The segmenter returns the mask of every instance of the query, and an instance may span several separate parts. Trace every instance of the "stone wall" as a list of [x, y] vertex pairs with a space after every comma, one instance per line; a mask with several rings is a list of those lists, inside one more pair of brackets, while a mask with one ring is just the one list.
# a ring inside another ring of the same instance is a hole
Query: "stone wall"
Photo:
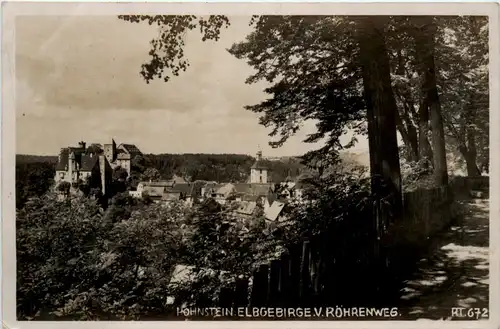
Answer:
[[471, 191], [482, 191], [489, 195], [489, 176], [481, 176], [471, 177], [461, 176], [457, 176], [450, 179], [450, 186], [454, 194], [456, 199], [466, 199], [470, 197]]

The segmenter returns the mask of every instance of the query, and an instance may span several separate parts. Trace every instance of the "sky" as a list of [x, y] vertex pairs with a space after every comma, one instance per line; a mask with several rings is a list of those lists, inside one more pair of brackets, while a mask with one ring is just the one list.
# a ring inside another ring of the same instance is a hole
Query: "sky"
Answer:
[[[134, 143], [145, 153], [225, 153], [254, 154], [260, 148], [266, 156], [284, 156], [299, 155], [321, 146], [302, 142], [309, 133], [315, 132], [314, 122], [307, 122], [299, 133], [281, 147], [274, 150], [268, 146], [270, 129], [258, 124], [258, 115], [244, 109], [245, 105], [259, 104], [267, 96], [261, 91], [267, 86], [263, 83], [252, 85], [245, 84], [245, 79], [254, 71], [249, 65], [229, 54], [226, 49], [235, 42], [242, 41], [251, 30], [248, 25], [249, 17], [231, 17], [231, 26], [222, 32], [219, 42], [203, 42], [196, 31], [188, 33], [185, 38], [185, 54], [191, 64], [187, 71], [165, 83], [159, 80], [147, 84], [139, 73], [141, 65], [148, 60], [149, 43], [158, 33], [158, 29], [144, 23], [134, 24], [120, 20], [114, 16], [23, 16], [16, 18], [16, 154], [56, 155], [62, 147], [75, 145], [80, 141], [91, 143], [109, 143], [112, 137], [118, 143]], [[365, 152], [368, 146], [364, 138], [352, 152]]]

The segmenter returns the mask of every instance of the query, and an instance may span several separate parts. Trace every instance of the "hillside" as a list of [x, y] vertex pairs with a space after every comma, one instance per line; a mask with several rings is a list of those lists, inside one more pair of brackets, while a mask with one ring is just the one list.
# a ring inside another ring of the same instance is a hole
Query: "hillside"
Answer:
[[16, 165], [20, 164], [39, 163], [44, 163], [57, 164], [58, 158], [58, 156], [45, 156], [35, 155], [17, 154], [16, 157]]

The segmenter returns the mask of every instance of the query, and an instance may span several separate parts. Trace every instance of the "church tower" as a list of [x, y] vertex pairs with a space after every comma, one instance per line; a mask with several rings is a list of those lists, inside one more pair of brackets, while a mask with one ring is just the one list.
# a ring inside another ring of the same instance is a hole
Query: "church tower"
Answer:
[[267, 183], [268, 177], [267, 175], [268, 171], [262, 160], [262, 152], [259, 150], [257, 153], [257, 159], [255, 163], [253, 164], [251, 168], [250, 183], [256, 184], [263, 183]]

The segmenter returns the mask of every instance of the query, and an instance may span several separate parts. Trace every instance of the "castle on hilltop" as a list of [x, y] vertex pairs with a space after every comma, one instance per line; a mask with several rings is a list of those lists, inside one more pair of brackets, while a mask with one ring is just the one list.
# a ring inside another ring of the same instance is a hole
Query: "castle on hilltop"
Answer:
[[62, 182], [68, 182], [72, 184], [76, 184], [80, 181], [88, 180], [90, 187], [99, 187], [104, 195], [107, 188], [111, 182], [112, 176], [112, 170], [118, 167], [124, 168], [130, 176], [131, 166], [131, 162], [134, 157], [143, 153], [133, 144], [120, 144], [118, 147], [112, 138], [112, 143], [103, 145], [99, 144], [92, 144], [88, 147], [84, 141], [78, 143], [78, 147], [67, 147], [61, 149], [56, 169], [55, 181], [56, 185]]

